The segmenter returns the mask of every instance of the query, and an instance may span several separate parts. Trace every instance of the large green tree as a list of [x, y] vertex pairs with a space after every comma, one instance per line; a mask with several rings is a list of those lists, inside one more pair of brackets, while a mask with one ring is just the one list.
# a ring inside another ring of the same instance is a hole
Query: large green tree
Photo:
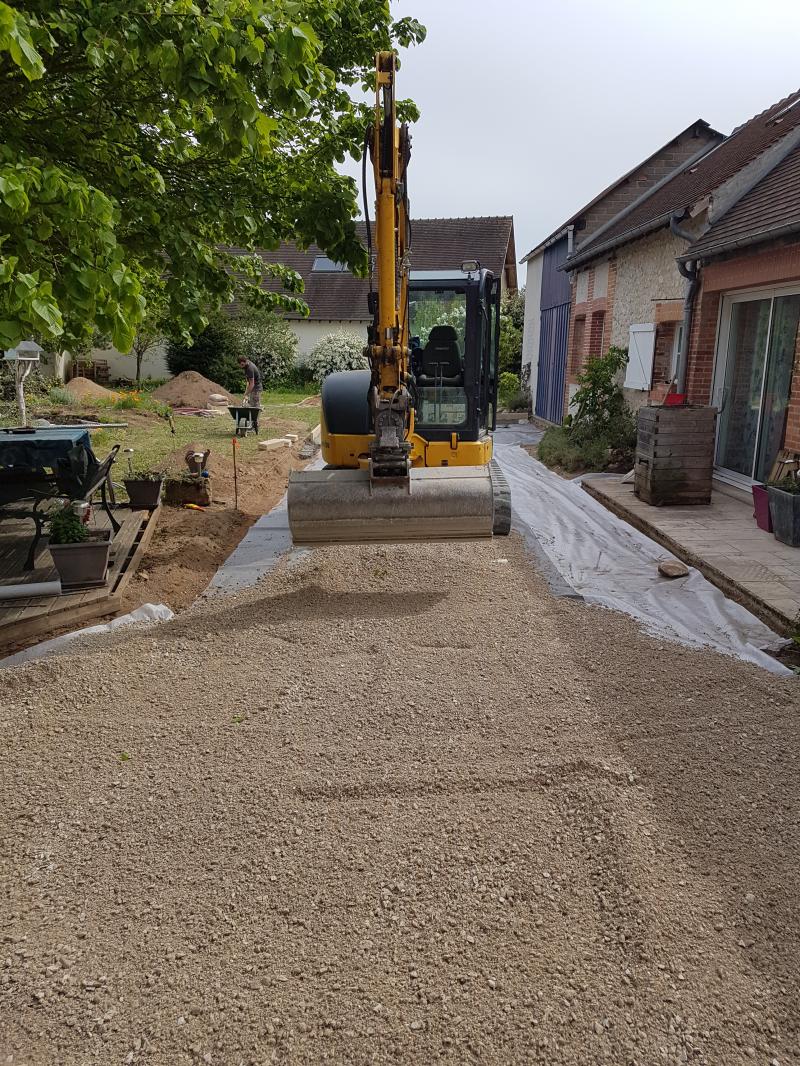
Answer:
[[[366, 256], [356, 236], [357, 193], [354, 182], [336, 172], [335, 163], [360, 152], [367, 110], [352, 98], [370, 84], [375, 50], [421, 41], [425, 30], [413, 19], [392, 20], [388, 0], [193, 0], [22, 0], [12, 6], [0, 1], [0, 347], [9, 347], [30, 333], [57, 347], [79, 346], [95, 329], [108, 335], [120, 350], [128, 350], [145, 313], [147, 287], [161, 279], [172, 322], [186, 334], [202, 329], [209, 314], [245, 286], [249, 300], [262, 306], [303, 310], [299, 297], [259, 290], [263, 275], [275, 275], [292, 294], [301, 291], [300, 278], [281, 267], [267, 267], [254, 250], [275, 248], [282, 239], [319, 243], [331, 257], [363, 270]], [[221, 252], [221, 246], [234, 246], [237, 256]]]

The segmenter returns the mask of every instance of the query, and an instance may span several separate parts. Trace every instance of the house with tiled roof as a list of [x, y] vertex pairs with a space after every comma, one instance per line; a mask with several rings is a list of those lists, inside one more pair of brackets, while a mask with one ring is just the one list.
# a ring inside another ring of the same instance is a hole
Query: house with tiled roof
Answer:
[[570, 279], [562, 270], [566, 259], [591, 240], [592, 236], [645, 194], [687, 165], [694, 163], [724, 139], [723, 135], [698, 119], [619, 178], [571, 216], [520, 260], [526, 266], [525, 311], [522, 364], [524, 381], [531, 391], [533, 414], [559, 424], [563, 416], [570, 300]]
[[[309, 309], [309, 316], [292, 315], [288, 317], [297, 336], [300, 356], [307, 354], [330, 331], [345, 330], [365, 339], [367, 326], [371, 318], [368, 309], [369, 279], [356, 277], [341, 264], [333, 262], [315, 245], [303, 250], [286, 243], [273, 252], [260, 252], [266, 263], [280, 263], [296, 271], [304, 281], [303, 298]], [[512, 216], [489, 216], [485, 217], [412, 219], [411, 270], [458, 270], [464, 261], [477, 259], [483, 266], [500, 276], [503, 292], [517, 289], [517, 272], [513, 220]], [[363, 223], [358, 223], [361, 241], [366, 245], [366, 231]], [[274, 284], [267, 280], [264, 287], [270, 287]]]
[[[266, 263], [279, 263], [297, 272], [304, 281], [303, 298], [309, 309], [309, 316], [287, 315], [297, 337], [299, 358], [303, 359], [324, 336], [333, 331], [351, 332], [364, 340], [370, 316], [367, 305], [369, 281], [352, 274], [343, 264], [335, 263], [316, 245], [303, 250], [293, 243], [284, 243], [276, 250], [259, 252]], [[501, 277], [502, 291], [514, 291], [517, 287], [517, 269], [512, 216], [412, 219], [411, 270], [456, 270], [467, 260], [476, 260]], [[131, 376], [131, 358], [103, 348], [96, 355], [109, 361], [111, 378]], [[143, 371], [146, 377], [163, 377], [169, 374], [163, 349], [155, 348], [146, 356]], [[366, 245], [366, 230], [363, 223], [358, 223], [361, 241]], [[277, 283], [271, 279], [265, 279], [263, 288], [274, 289]]]
[[668, 392], [678, 392], [694, 404], [713, 405], [720, 413], [715, 449], [715, 477], [731, 489], [748, 491], [753, 482], [767, 480], [781, 448], [800, 450], [800, 374], [797, 369], [800, 316], [800, 92], [792, 94], [738, 127], [698, 161], [692, 161], [639, 197], [593, 233], [565, 259], [563, 270], [570, 279], [570, 313], [565, 411], [578, 374], [588, 358], [616, 344], [630, 349], [624, 389], [633, 406], [660, 401]]

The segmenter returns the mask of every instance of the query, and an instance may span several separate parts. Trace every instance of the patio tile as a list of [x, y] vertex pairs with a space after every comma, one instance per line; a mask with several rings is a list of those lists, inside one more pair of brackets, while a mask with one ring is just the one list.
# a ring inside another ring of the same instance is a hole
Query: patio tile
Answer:
[[684, 555], [698, 560], [701, 569], [707, 564], [707, 576], [714, 580], [715, 573], [724, 577], [728, 585], [717, 578], [727, 591], [732, 584], [740, 589], [745, 601], [757, 612], [761, 607], [769, 619], [769, 612], [776, 612], [784, 618], [787, 626], [800, 610], [800, 550], [783, 545], [755, 525], [752, 504], [717, 492], [708, 507], [651, 507], [635, 497], [630, 486], [622, 486], [614, 478], [603, 478], [593, 482], [590, 488], [614, 509], [621, 508], [631, 521], [644, 523], [645, 532], [670, 538]]

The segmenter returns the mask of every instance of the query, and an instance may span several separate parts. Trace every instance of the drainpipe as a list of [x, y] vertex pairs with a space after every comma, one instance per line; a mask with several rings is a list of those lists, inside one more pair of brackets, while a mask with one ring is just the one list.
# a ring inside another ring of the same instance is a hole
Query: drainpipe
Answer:
[[[677, 264], [680, 274], [687, 280], [683, 311], [683, 331], [675, 371], [676, 393], [685, 394], [689, 343], [693, 314], [693, 304], [699, 284], [699, 265], [697, 261], [692, 261], [684, 263], [678, 260]], [[673, 214], [670, 218], [670, 230], [672, 234], [691, 243], [696, 239], [694, 235], [680, 228], [679, 224], [686, 216], [686, 211]]]
[[574, 225], [569, 225], [567, 228], [567, 235], [568, 245], [567, 258], [571, 257], [573, 253], [574, 247]]

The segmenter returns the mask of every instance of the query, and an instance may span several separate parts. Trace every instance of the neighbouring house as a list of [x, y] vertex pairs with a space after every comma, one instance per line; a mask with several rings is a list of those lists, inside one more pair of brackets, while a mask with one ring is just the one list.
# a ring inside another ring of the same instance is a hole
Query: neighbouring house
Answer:
[[615, 344], [630, 351], [623, 388], [632, 407], [662, 400], [668, 391], [686, 391], [691, 402], [717, 405], [721, 410], [716, 451], [717, 476], [744, 487], [767, 476], [780, 446], [798, 442], [797, 416], [790, 389], [797, 330], [794, 298], [800, 291], [800, 248], [793, 255], [791, 236], [798, 189], [795, 153], [800, 141], [800, 94], [794, 94], [746, 122], [699, 160], [690, 163], [617, 215], [567, 258], [564, 267], [571, 279], [571, 306], [565, 411], [575, 388], [576, 377], [588, 358]]
[[[309, 308], [309, 316], [287, 315], [297, 337], [299, 354], [301, 361], [325, 335], [335, 331], [347, 331], [365, 340], [370, 317], [367, 307], [368, 279], [355, 276], [341, 264], [333, 262], [316, 245], [303, 250], [290, 242], [273, 251], [259, 253], [267, 263], [280, 263], [298, 272], [304, 281], [303, 297]], [[467, 260], [476, 260], [502, 278], [502, 291], [514, 291], [517, 287], [517, 274], [513, 219], [509, 216], [415, 219], [412, 226], [412, 270], [441, 270], [458, 269]], [[93, 353], [95, 358], [108, 360], [112, 379], [133, 377], [133, 358], [113, 350], [98, 350]], [[147, 377], [164, 377], [169, 375], [163, 346], [155, 349], [144, 358], [143, 371]], [[361, 239], [366, 243], [365, 226], [359, 223]]]
[[[564, 262], [621, 213], [680, 169], [696, 161], [722, 140], [724, 136], [701, 120], [697, 120], [621, 177], [573, 215], [523, 258], [527, 271], [525, 294], [525, 322], [523, 340], [523, 379], [531, 391], [533, 414], [548, 421], [560, 423], [563, 417], [566, 382], [571, 293], [570, 277], [562, 270]], [[596, 298], [601, 300], [602, 283], [598, 278]]]

